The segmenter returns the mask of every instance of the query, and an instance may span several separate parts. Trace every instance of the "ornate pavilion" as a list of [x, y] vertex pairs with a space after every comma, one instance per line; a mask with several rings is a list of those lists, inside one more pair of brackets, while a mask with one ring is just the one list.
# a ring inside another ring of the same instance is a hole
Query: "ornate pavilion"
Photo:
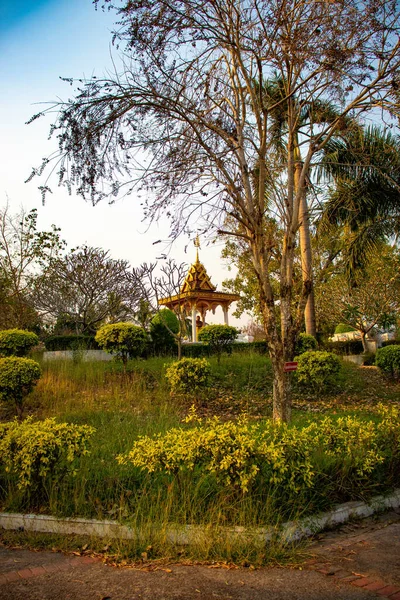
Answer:
[[199, 260], [198, 250], [197, 249], [196, 260], [189, 269], [184, 281], [178, 294], [167, 298], [163, 298], [159, 300], [158, 304], [166, 307], [175, 312], [185, 310], [186, 314], [191, 314], [192, 320], [192, 342], [198, 342], [197, 332], [205, 323], [206, 312], [210, 311], [214, 314], [217, 307], [221, 306], [223, 310], [225, 324], [229, 325], [228, 312], [229, 308], [232, 303], [240, 299], [240, 295], [216, 291], [216, 287], [212, 284], [209, 276], [204, 266]]

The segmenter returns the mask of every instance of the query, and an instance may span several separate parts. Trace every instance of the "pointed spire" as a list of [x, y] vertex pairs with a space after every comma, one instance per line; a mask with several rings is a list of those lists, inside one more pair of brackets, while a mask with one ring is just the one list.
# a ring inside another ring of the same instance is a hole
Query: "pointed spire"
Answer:
[[196, 248], [196, 263], [199, 263], [199, 248], [201, 247], [199, 235], [197, 233], [197, 235], [194, 241], [194, 245]]

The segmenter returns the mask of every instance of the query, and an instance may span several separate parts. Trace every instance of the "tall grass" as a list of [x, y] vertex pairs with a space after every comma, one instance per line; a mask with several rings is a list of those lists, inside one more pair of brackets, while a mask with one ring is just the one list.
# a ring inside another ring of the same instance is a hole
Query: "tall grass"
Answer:
[[[21, 494], [6, 473], [0, 477], [0, 500], [3, 510], [50, 512], [55, 515], [109, 518], [128, 521], [141, 532], [140, 540], [128, 550], [139, 556], [150, 546], [155, 557], [190, 552], [172, 546], [166, 535], [168, 525], [203, 525], [208, 532], [190, 551], [192, 555], [206, 559], [247, 560], [258, 562], [271, 559], [271, 546], [267, 550], [256, 535], [246, 541], [224, 537], [225, 526], [245, 526], [251, 528], [272, 524], [328, 508], [338, 497], [331, 493], [328, 482], [319, 481], [319, 486], [325, 485], [326, 493], [315, 492], [282, 501], [262, 485], [255, 486], [251, 494], [241, 495], [220, 487], [212, 474], [196, 470], [191, 474], [168, 475], [158, 474], [147, 475], [131, 466], [117, 464], [115, 456], [128, 452], [138, 436], [162, 433], [181, 424], [193, 400], [170, 396], [164, 376], [165, 368], [173, 359], [155, 358], [131, 361], [126, 372], [116, 363], [60, 361], [42, 363], [43, 375], [37, 387], [28, 399], [27, 413], [39, 418], [54, 416], [62, 422], [93, 425], [96, 429], [90, 456], [81, 457], [76, 477], [68, 477], [58, 483], [49, 483], [40, 497]], [[200, 403], [199, 410], [229, 418], [243, 412], [259, 417], [269, 418], [273, 377], [270, 362], [264, 355], [245, 354], [224, 356], [220, 365], [211, 357], [213, 381]], [[369, 398], [368, 386], [363, 377], [363, 372], [353, 365], [345, 364], [343, 374], [338, 384], [342, 397]], [[302, 410], [294, 413], [294, 424], [300, 427], [321, 417]], [[276, 544], [274, 556], [281, 556], [283, 551], [281, 544]], [[389, 387], [388, 396], [393, 397], [393, 390]], [[353, 404], [345, 412], [354, 412]], [[3, 412], [3, 419], [10, 417]]]

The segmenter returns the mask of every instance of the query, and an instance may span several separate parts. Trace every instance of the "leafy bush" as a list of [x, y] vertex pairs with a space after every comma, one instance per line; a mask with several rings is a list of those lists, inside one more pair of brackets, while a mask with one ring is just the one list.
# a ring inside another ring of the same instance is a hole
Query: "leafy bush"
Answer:
[[99, 349], [99, 346], [96, 342], [94, 336], [75, 335], [68, 335], [50, 336], [44, 340], [46, 350], [51, 351], [61, 351], [82, 349], [84, 350], [95, 349]]
[[105, 325], [96, 332], [95, 340], [104, 351], [115, 354], [116, 358], [121, 360], [125, 366], [129, 358], [140, 356], [146, 346], [147, 338], [146, 332], [142, 328], [129, 323], [117, 323]]
[[175, 313], [167, 308], [163, 308], [152, 318], [150, 325], [150, 332], [154, 355], [160, 355], [164, 356], [168, 355], [172, 355], [176, 354], [177, 344], [174, 334], [178, 334], [179, 330], [179, 322]]
[[164, 356], [168, 355], [172, 356], [176, 354], [177, 346], [176, 341], [174, 337], [162, 323], [153, 323], [150, 327], [150, 331], [152, 346], [152, 351], [153, 355], [158, 356]]
[[128, 454], [118, 456], [117, 460], [123, 464], [131, 464], [149, 473], [160, 472], [171, 474], [186, 472], [212, 473], [222, 485], [242, 493], [248, 493], [258, 482], [260, 490], [267, 491], [269, 499], [274, 498], [281, 512], [283, 505], [310, 500], [330, 504], [335, 501], [353, 499], [364, 493], [376, 492], [376, 485], [397, 485], [399, 481], [400, 451], [400, 433], [399, 410], [393, 406], [389, 409], [379, 406], [378, 411], [383, 419], [379, 422], [368, 421], [355, 417], [344, 417], [336, 420], [328, 417], [301, 430], [285, 425], [278, 426], [268, 421], [254, 423], [241, 416], [237, 421], [223, 422], [217, 417], [201, 421], [192, 413], [186, 421], [194, 421], [194, 425], [189, 429], [182, 427], [171, 429], [164, 434], [140, 437]]
[[23, 400], [33, 389], [37, 383], [41, 375], [41, 370], [39, 364], [31, 359], [20, 357], [9, 357], [0, 359], [0, 400], [7, 402], [14, 402], [18, 417], [22, 417], [23, 411]]
[[21, 357], [26, 356], [33, 347], [38, 344], [39, 340], [38, 336], [35, 333], [28, 331], [16, 329], [11, 329], [9, 330], [4, 330], [0, 331], [0, 356], [6, 357], [15, 356]]
[[187, 470], [191, 471], [198, 466], [202, 472], [212, 472], [222, 484], [245, 493], [249, 491], [260, 472], [267, 485], [280, 487], [281, 493], [285, 488], [295, 492], [311, 485], [313, 473], [309, 458], [310, 452], [307, 446], [307, 439], [302, 432], [294, 429], [278, 428], [270, 422], [263, 425], [250, 423], [244, 416], [237, 421], [222, 422], [216, 417], [203, 422], [197, 420], [197, 426], [191, 429], [176, 428], [154, 437], [145, 436], [136, 441], [132, 450], [126, 455], [121, 455], [116, 458], [122, 464], [131, 464], [150, 473], [158, 471], [169, 473], [176, 473]]
[[357, 331], [357, 329], [352, 326], [348, 324], [343, 323], [339, 323], [336, 327], [334, 333], [337, 334], [342, 334], [354, 331]]
[[400, 378], [400, 345], [390, 345], [385, 347], [379, 348], [376, 353], [375, 364], [383, 371], [395, 378]]
[[324, 342], [323, 346], [325, 350], [339, 355], [355, 355], [363, 353], [363, 346], [361, 340], [349, 340], [341, 342], [340, 341], [332, 342]]
[[341, 366], [340, 360], [335, 354], [324, 351], [310, 351], [300, 355], [297, 359], [298, 363], [297, 374], [297, 380], [301, 386], [304, 386], [313, 391], [320, 393], [326, 390], [334, 381], [335, 376], [339, 373]]
[[166, 377], [173, 393], [178, 393], [189, 394], [197, 392], [208, 385], [211, 368], [209, 362], [204, 358], [184, 358], [171, 364], [166, 370]]
[[177, 334], [179, 331], [179, 322], [177, 317], [174, 312], [167, 308], [163, 308], [152, 318], [151, 322], [151, 326], [154, 325], [160, 324], [170, 330], [173, 334]]
[[295, 354], [300, 355], [307, 351], [317, 350], [318, 345], [317, 340], [312, 335], [304, 333], [300, 333], [296, 344]]
[[0, 468], [16, 480], [18, 489], [26, 491], [37, 491], [48, 477], [60, 479], [69, 471], [74, 472], [74, 463], [77, 458], [88, 453], [88, 443], [95, 430], [87, 425], [78, 425], [63, 423], [56, 423], [54, 418], [36, 422], [29, 418], [21, 423], [14, 421], [0, 424]]
[[211, 351], [216, 353], [219, 363], [222, 351], [227, 349], [227, 348], [236, 338], [239, 332], [236, 328], [228, 325], [222, 325], [215, 324], [211, 325], [207, 325], [199, 330], [199, 341], [205, 342], [210, 347]]

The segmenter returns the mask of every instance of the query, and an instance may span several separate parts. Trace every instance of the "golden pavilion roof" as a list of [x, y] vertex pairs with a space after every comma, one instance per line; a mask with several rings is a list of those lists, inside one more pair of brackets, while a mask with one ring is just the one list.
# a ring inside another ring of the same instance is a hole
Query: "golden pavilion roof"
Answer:
[[229, 293], [216, 291], [217, 288], [211, 282], [211, 280], [204, 266], [199, 260], [197, 253], [196, 260], [190, 267], [178, 294], [165, 298], [159, 299], [158, 303], [172, 309], [182, 305], [196, 306], [200, 309], [205, 309], [214, 311], [218, 305], [228, 307], [231, 303], [240, 299], [240, 295]]
[[217, 289], [211, 282], [210, 278], [203, 264], [199, 260], [198, 255], [195, 263], [193, 263], [189, 269], [183, 284], [180, 291], [183, 295], [190, 292], [204, 291], [209, 292], [209, 291], [213, 292]]

